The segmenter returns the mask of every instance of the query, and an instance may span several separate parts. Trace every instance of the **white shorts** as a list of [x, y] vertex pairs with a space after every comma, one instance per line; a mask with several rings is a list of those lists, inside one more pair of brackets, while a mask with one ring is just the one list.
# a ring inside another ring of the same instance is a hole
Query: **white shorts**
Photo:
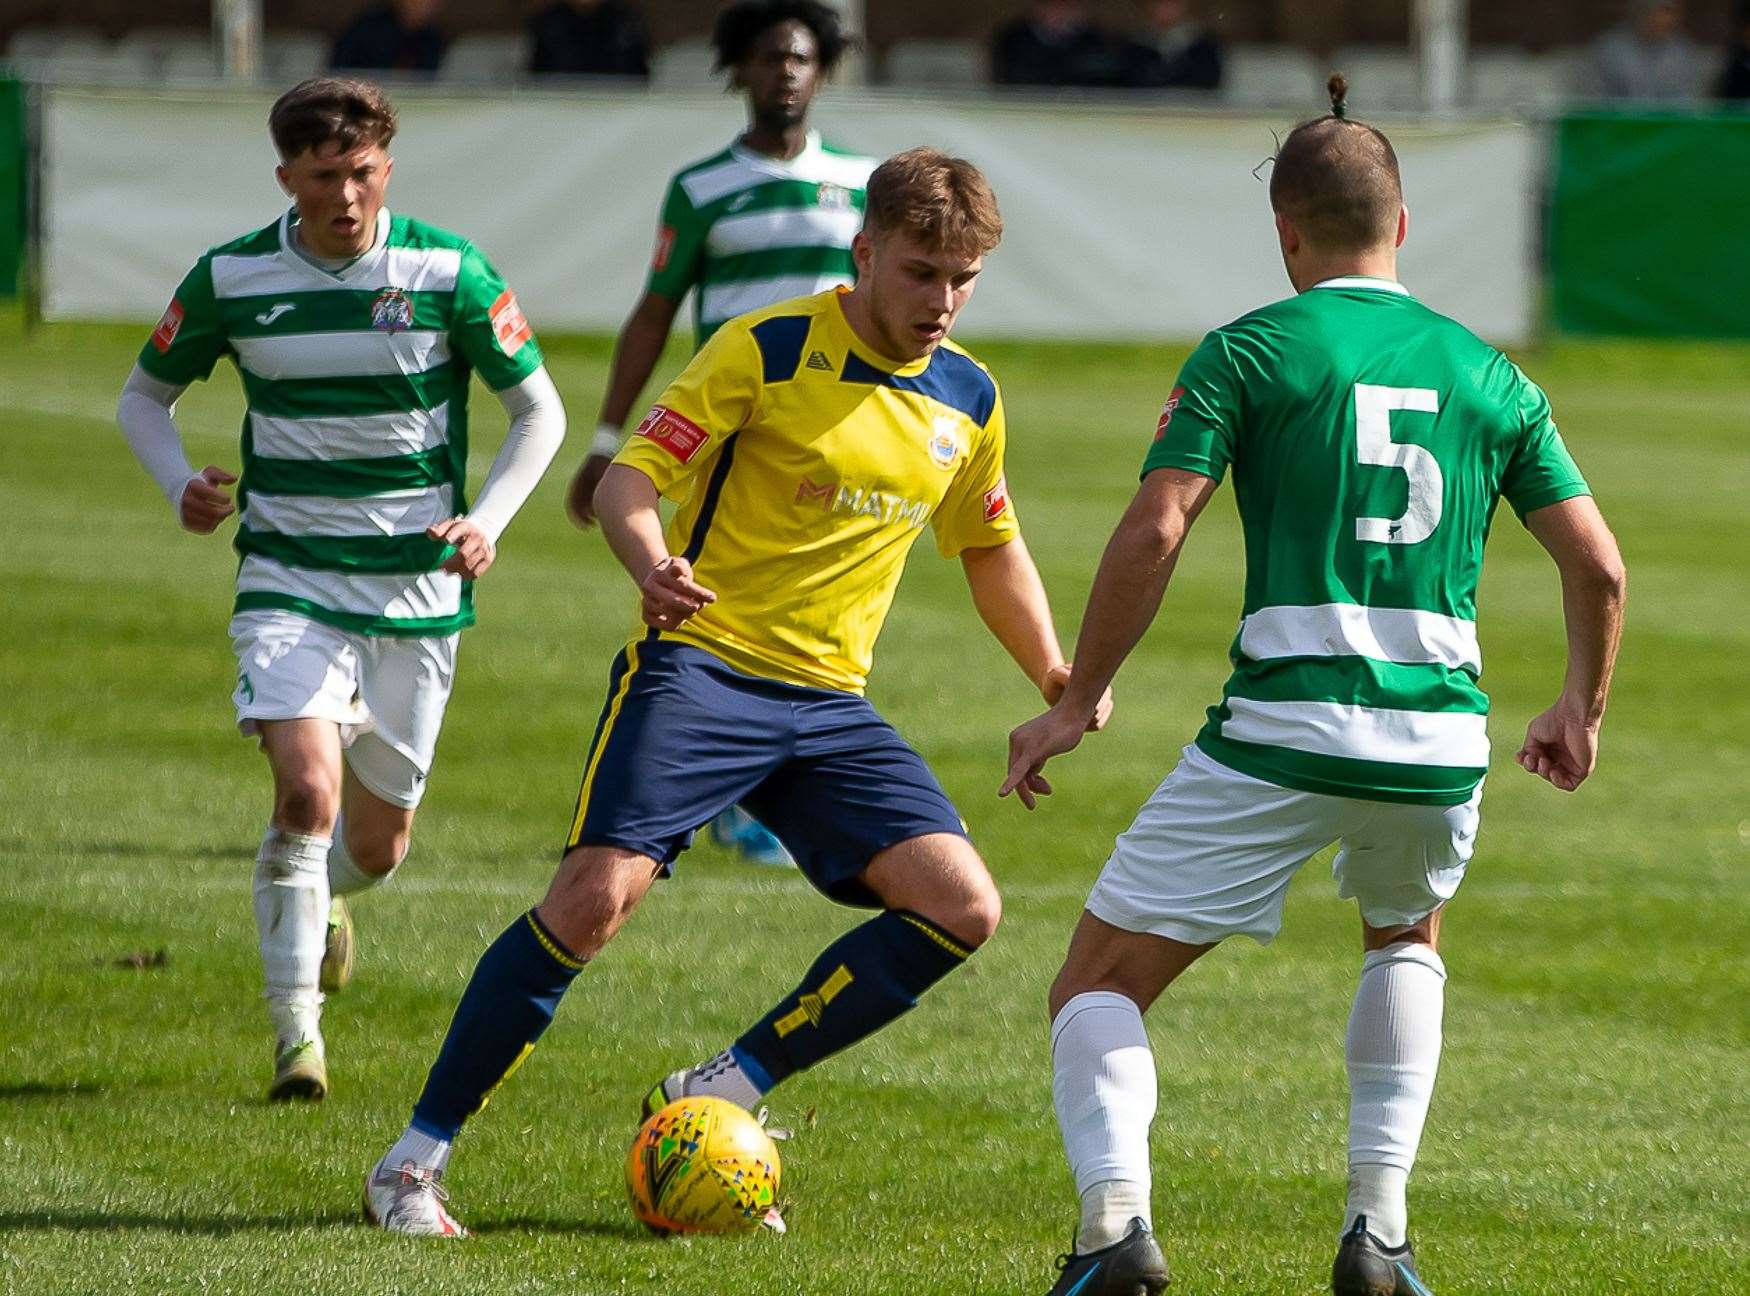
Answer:
[[240, 669], [234, 695], [239, 729], [245, 734], [259, 734], [259, 721], [314, 718], [339, 724], [347, 765], [367, 789], [385, 801], [411, 810], [421, 799], [453, 681], [459, 635], [414, 638], [354, 634], [287, 610], [256, 610], [236, 614], [229, 626]]
[[1189, 944], [1209, 944], [1239, 934], [1267, 944], [1279, 932], [1287, 888], [1302, 864], [1334, 841], [1342, 844], [1332, 867], [1341, 897], [1358, 899], [1363, 920], [1375, 929], [1409, 925], [1424, 917], [1455, 894], [1473, 851], [1482, 789], [1460, 806], [1432, 806], [1361, 800], [1288, 789], [1232, 770], [1191, 745], [1118, 840], [1086, 903], [1088, 913], [1123, 930], [1155, 934]]

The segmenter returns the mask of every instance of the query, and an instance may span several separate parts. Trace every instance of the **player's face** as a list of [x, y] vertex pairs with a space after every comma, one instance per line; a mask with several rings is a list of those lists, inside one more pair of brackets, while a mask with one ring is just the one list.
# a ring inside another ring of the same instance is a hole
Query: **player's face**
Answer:
[[282, 188], [293, 198], [299, 215], [300, 235], [308, 248], [318, 256], [334, 257], [355, 256], [369, 249], [373, 242], [393, 163], [380, 143], [362, 144], [346, 152], [334, 141], [299, 155], [275, 170]]
[[736, 84], [748, 94], [752, 118], [761, 125], [778, 128], [799, 124], [804, 119], [821, 81], [818, 44], [811, 29], [798, 21], [790, 20], [770, 26], [758, 37], [745, 59], [736, 68]]
[[867, 289], [871, 322], [879, 335], [883, 351], [893, 359], [914, 360], [933, 352], [949, 334], [961, 310], [970, 298], [983, 265], [982, 255], [972, 256], [932, 248], [900, 230], [871, 235], [867, 232], [859, 233], [852, 247], [859, 274], [858, 291]]

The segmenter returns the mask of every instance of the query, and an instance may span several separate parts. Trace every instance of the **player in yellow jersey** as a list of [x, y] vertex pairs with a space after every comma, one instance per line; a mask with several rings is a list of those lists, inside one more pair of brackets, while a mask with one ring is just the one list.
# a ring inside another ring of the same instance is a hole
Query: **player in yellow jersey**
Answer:
[[[394, 1232], [456, 1236], [439, 1183], [456, 1133], [540, 1038], [566, 988], [709, 819], [739, 801], [775, 831], [813, 885], [833, 899], [882, 911], [829, 945], [791, 993], [719, 1055], [658, 1082], [645, 1105], [706, 1093], [752, 1107], [772, 1085], [886, 1026], [995, 932], [1000, 898], [954, 807], [922, 759], [861, 695], [908, 550], [928, 526], [942, 555], [961, 559], [983, 621], [1049, 700], [1069, 679], [1042, 584], [1021, 536], [1003, 476], [1005, 425], [1000, 393], [989, 371], [946, 338], [1002, 228], [993, 194], [972, 164], [921, 148], [891, 158], [870, 176], [864, 228], [854, 243], [858, 284], [760, 310], [725, 324], [663, 395], [605, 475], [594, 501], [609, 544], [639, 587], [646, 632], [616, 656], [559, 870], [543, 903], [515, 920], [480, 960], [406, 1131], [366, 1178], [366, 1214]], [[657, 510], [661, 494], [681, 503], [665, 530]]]

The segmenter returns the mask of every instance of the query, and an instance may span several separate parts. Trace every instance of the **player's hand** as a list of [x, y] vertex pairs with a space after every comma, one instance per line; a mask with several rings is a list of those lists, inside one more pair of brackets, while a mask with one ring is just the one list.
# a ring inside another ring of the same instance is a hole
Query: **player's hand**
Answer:
[[231, 495], [221, 487], [237, 482], [237, 477], [214, 465], [209, 465], [186, 482], [178, 503], [179, 520], [184, 529], [196, 534], [211, 534], [235, 509]]
[[[1041, 692], [1048, 706], [1055, 706], [1063, 695], [1072, 674], [1072, 664], [1066, 663], [1049, 669], [1040, 681]], [[1107, 687], [1097, 703], [1094, 714], [1087, 724], [1087, 732], [1097, 732], [1103, 729], [1109, 721], [1113, 707], [1112, 691]]]
[[640, 584], [642, 618], [646, 625], [659, 629], [675, 629], [706, 605], [716, 601], [716, 594], [694, 581], [691, 564], [684, 557], [670, 556], [654, 566]]
[[1069, 714], [1055, 706], [1050, 710], [1012, 731], [1009, 740], [1009, 763], [1008, 774], [999, 790], [999, 798], [1015, 792], [1027, 810], [1035, 808], [1037, 796], [1051, 795], [1053, 789], [1041, 772], [1048, 758], [1074, 750], [1089, 727], [1088, 717]]
[[456, 552], [441, 564], [441, 570], [472, 580], [477, 579], [493, 565], [496, 555], [495, 544], [480, 526], [466, 517], [458, 515], [427, 528], [426, 535], [431, 539], [445, 542], [455, 548]]
[[594, 526], [596, 519], [593, 501], [595, 491], [613, 460], [611, 456], [591, 453], [585, 458], [570, 481], [565, 500], [566, 512], [572, 523], [580, 529], [588, 530]]
[[1564, 791], [1573, 792], [1592, 772], [1596, 763], [1599, 728], [1598, 722], [1589, 722], [1578, 712], [1559, 702], [1530, 723], [1524, 745], [1516, 755], [1517, 762], [1525, 769]]

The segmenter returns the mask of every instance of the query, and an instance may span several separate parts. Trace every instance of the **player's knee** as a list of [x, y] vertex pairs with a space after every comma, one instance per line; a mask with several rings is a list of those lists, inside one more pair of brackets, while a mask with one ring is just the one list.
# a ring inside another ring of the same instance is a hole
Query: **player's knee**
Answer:
[[638, 902], [648, 884], [651, 862], [630, 852], [592, 847], [579, 847], [566, 856], [538, 912], [543, 922], [578, 958], [591, 958], [607, 944]]
[[306, 776], [282, 780], [276, 791], [274, 825], [284, 831], [314, 835], [326, 835], [332, 831], [339, 809], [338, 790], [328, 781], [318, 777]]
[[974, 948], [994, 937], [1002, 916], [1002, 901], [994, 884], [987, 880], [966, 897], [957, 924], [957, 933]]
[[393, 872], [404, 860], [410, 848], [410, 830], [404, 829], [373, 833], [354, 829], [348, 823], [346, 835], [346, 851], [361, 871], [376, 877], [384, 877]]
[[950, 893], [930, 900], [920, 911], [928, 918], [970, 948], [978, 948], [993, 936], [1000, 922], [1002, 911], [1001, 895], [987, 876], [968, 880], [966, 885]]

